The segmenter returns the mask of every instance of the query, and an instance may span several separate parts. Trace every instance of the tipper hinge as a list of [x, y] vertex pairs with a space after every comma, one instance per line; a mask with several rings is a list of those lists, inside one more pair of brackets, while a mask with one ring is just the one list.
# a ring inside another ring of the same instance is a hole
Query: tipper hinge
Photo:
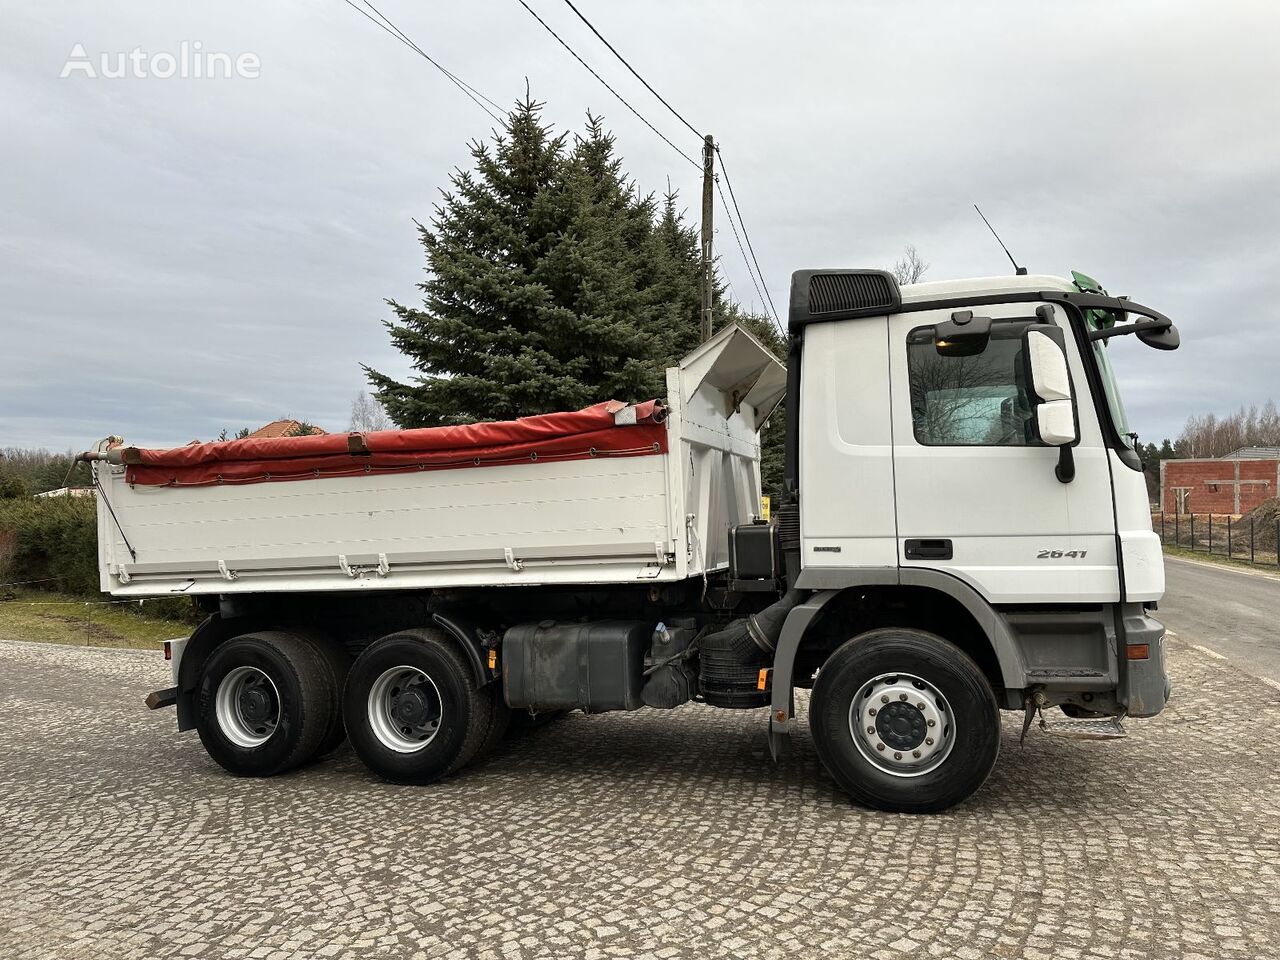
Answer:
[[380, 577], [387, 577], [390, 572], [390, 565], [386, 554], [381, 552], [378, 556], [378, 562], [377, 567], [353, 565], [349, 562], [345, 554], [338, 555], [338, 565], [342, 573], [353, 579], [359, 578], [367, 573], [375, 573]]
[[521, 572], [524, 568], [524, 562], [516, 558], [512, 547], [504, 547], [504, 559], [507, 567], [514, 572]]

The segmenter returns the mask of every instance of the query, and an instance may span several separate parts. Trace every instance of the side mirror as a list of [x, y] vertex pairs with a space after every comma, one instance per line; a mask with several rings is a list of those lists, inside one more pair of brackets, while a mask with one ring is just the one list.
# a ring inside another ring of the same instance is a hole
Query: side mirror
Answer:
[[979, 355], [986, 350], [991, 334], [991, 319], [986, 317], [974, 317], [972, 311], [965, 310], [953, 312], [950, 320], [937, 324], [934, 329], [934, 346], [939, 355], [953, 357], [963, 357]]
[[1026, 366], [1026, 379], [1034, 406], [1036, 431], [1040, 441], [1053, 446], [1062, 446], [1076, 442], [1075, 406], [1064, 347], [1064, 339], [1061, 329], [1055, 325], [1035, 324], [1026, 328], [1023, 334], [1023, 350]]
[[1175, 325], [1171, 325], [1160, 329], [1152, 329], [1139, 327], [1136, 331], [1137, 338], [1146, 345], [1161, 350], [1176, 350], [1180, 344], [1180, 335]]
[[1053, 324], [1032, 324], [1025, 329], [1022, 336], [1025, 377], [1034, 411], [1033, 423], [1036, 435], [1043, 443], [1060, 448], [1059, 462], [1056, 473], [1060, 481], [1067, 482], [1074, 478], [1074, 460], [1071, 449], [1078, 439], [1075, 402], [1065, 352], [1065, 340], [1061, 328]]

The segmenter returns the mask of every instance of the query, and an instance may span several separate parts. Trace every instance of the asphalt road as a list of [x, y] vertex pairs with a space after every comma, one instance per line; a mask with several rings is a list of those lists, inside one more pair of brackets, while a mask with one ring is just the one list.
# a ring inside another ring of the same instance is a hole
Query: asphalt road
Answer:
[[0, 957], [4, 960], [175, 958], [556, 958], [1056, 958], [1077, 960], [1254, 959], [1280, 956], [1280, 748], [1268, 732], [1280, 727], [1280, 692], [1266, 688], [1241, 712], [1242, 671], [1175, 640], [1169, 648], [1176, 698], [1158, 719], [1130, 722], [1125, 741], [1087, 742], [1034, 731], [1021, 749], [1013, 717], [1006, 722], [1003, 754], [988, 784], [970, 801], [945, 815], [914, 817], [871, 812], [851, 805], [824, 775], [803, 727], [794, 758], [776, 765], [767, 759], [761, 714], [700, 708], [567, 718], [433, 788], [394, 787], [370, 778], [349, 752], [271, 781], [235, 779], [210, 763], [193, 734], [177, 734], [172, 711], [146, 712], [142, 696], [169, 681], [158, 654], [0, 642]]
[[[1166, 558], [1166, 593], [1157, 616], [1185, 642], [1205, 647], [1225, 657], [1248, 673], [1280, 683], [1280, 578], [1218, 565]], [[1247, 700], [1249, 695], [1241, 690], [1236, 698]]]

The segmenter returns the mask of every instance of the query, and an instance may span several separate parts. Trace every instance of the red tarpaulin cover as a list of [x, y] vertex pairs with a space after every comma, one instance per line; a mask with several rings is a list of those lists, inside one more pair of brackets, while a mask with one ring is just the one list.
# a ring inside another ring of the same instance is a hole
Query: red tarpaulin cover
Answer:
[[660, 401], [652, 400], [634, 406], [636, 424], [618, 425], [614, 415], [628, 405], [613, 400], [573, 412], [547, 414], [507, 421], [429, 428], [198, 443], [171, 449], [124, 448], [121, 452], [128, 483], [183, 486], [298, 480], [375, 473], [491, 466], [519, 463], [659, 454], [667, 451], [665, 412]]

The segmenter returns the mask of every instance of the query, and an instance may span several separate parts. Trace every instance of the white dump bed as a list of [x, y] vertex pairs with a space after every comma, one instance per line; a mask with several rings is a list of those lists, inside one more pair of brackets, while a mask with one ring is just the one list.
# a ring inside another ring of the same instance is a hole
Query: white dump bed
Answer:
[[99, 562], [103, 589], [119, 596], [179, 594], [421, 588], [455, 586], [617, 583], [681, 580], [727, 565], [727, 528], [759, 513], [759, 429], [785, 392], [785, 370], [775, 357], [742, 327], [727, 327], [667, 373], [666, 452], [645, 456], [592, 458], [227, 485], [165, 486], [128, 482], [126, 465], [97, 461]]

